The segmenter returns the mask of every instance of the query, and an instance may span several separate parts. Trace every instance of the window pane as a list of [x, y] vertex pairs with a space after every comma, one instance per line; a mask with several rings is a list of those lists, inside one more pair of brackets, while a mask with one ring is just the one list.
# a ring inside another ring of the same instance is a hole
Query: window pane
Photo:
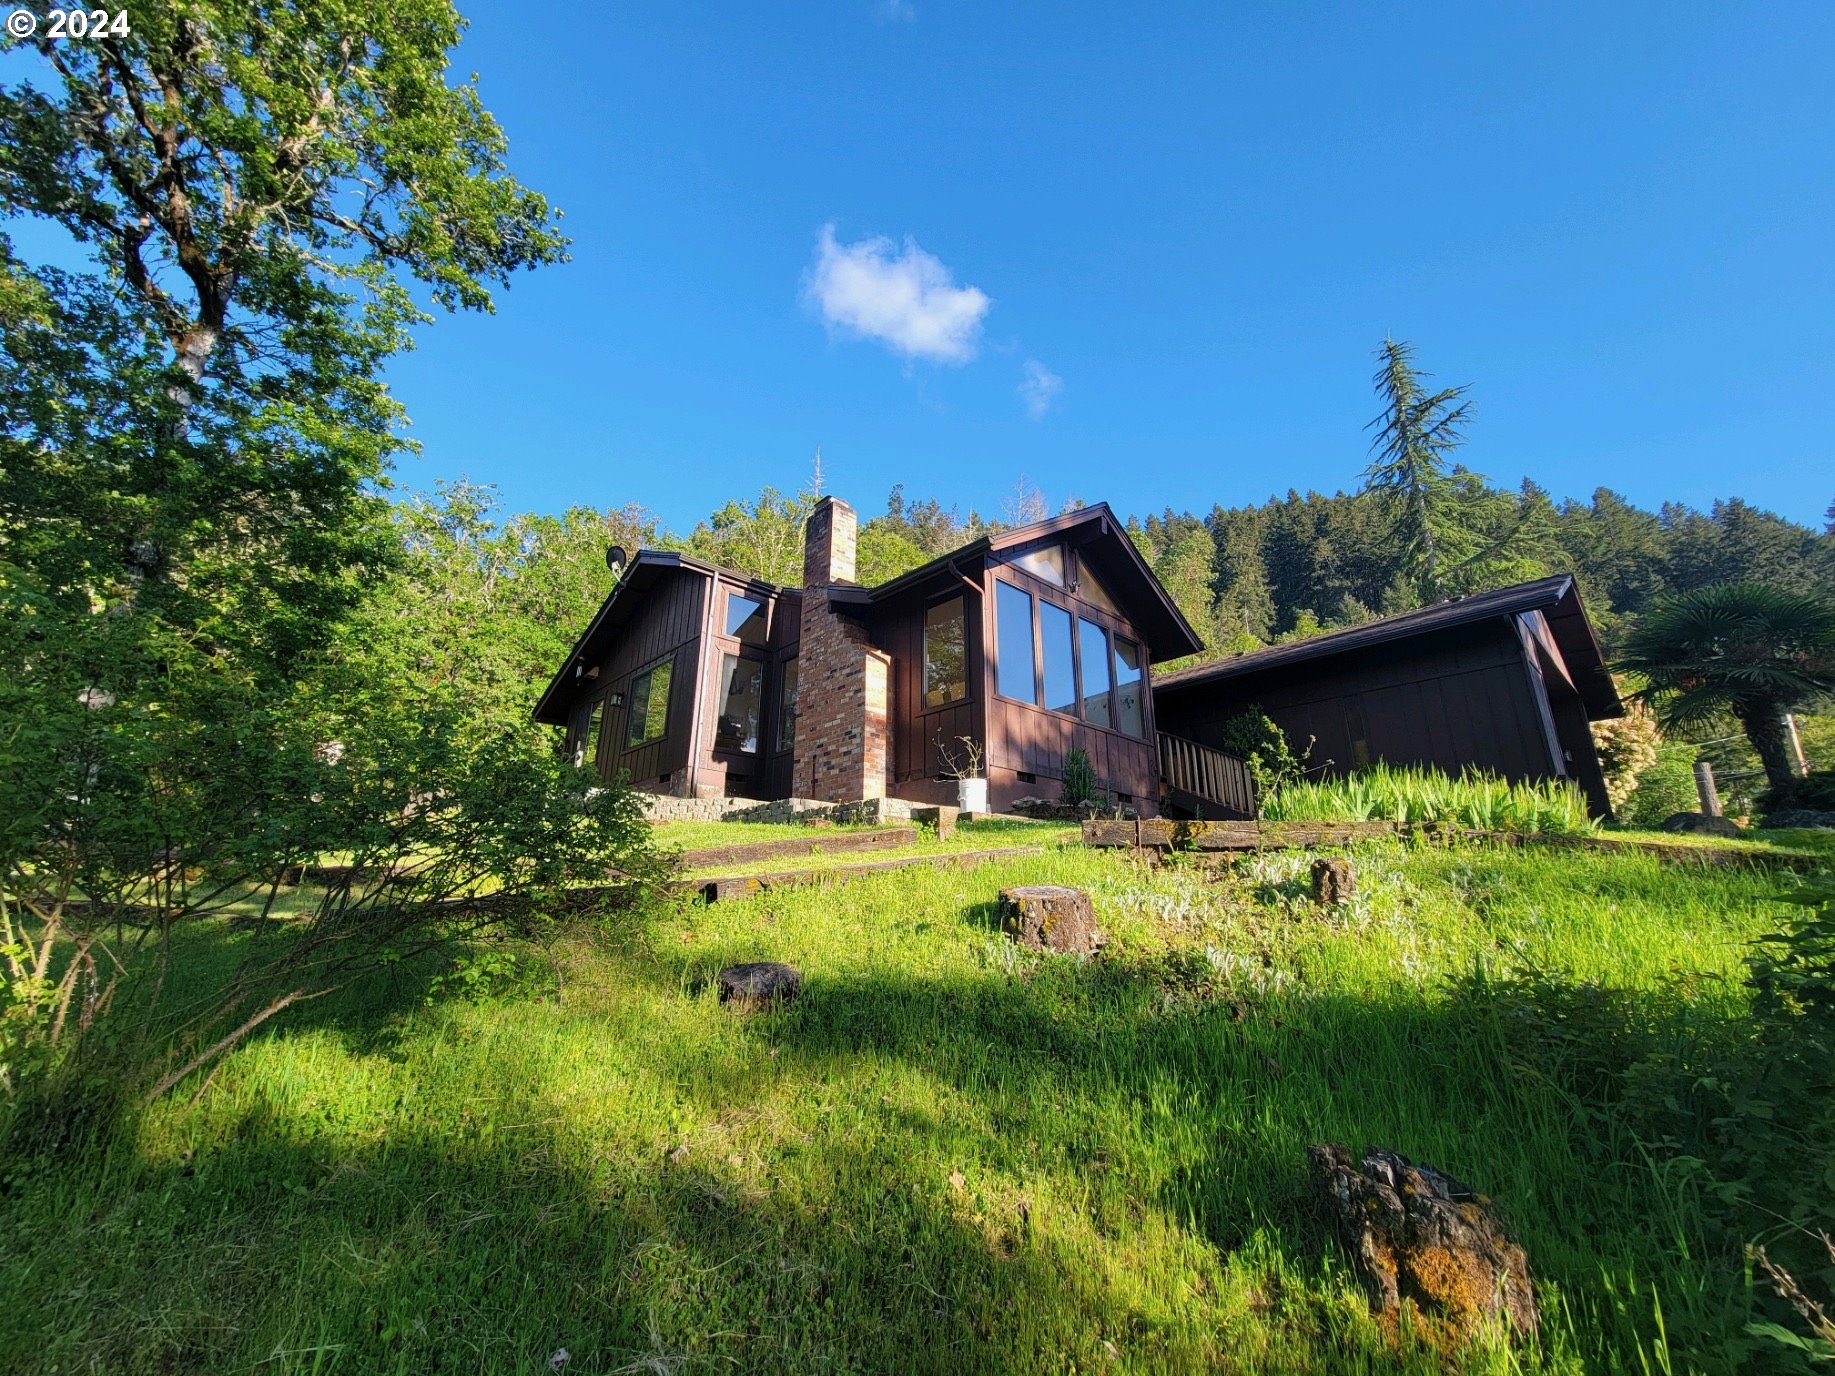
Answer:
[[1110, 676], [1108, 634], [1103, 628], [1089, 621], [1080, 619], [1078, 624], [1082, 701], [1082, 715], [1087, 722], [1106, 727], [1110, 725]]
[[1012, 561], [1015, 566], [1056, 587], [1064, 587], [1066, 582], [1064, 550], [1061, 545], [1051, 544], [1016, 556]]
[[1072, 654], [1072, 618], [1068, 612], [1052, 604], [1041, 601], [1039, 605], [1041, 650], [1044, 670], [1044, 705], [1050, 710], [1073, 714], [1078, 706]]
[[735, 592], [729, 594], [727, 610], [726, 633], [738, 639], [743, 643], [763, 646], [767, 641], [766, 609], [763, 603]]
[[1117, 636], [1114, 641], [1116, 672], [1116, 696], [1117, 724], [1122, 731], [1138, 738], [1144, 736], [1143, 683], [1142, 659], [1139, 647], [1133, 642]]
[[1033, 655], [1032, 600], [1029, 594], [1001, 580], [996, 580], [997, 648], [997, 689], [1004, 696], [1031, 703], [1037, 702], [1036, 676]]
[[633, 747], [660, 739], [666, 734], [668, 708], [673, 663], [664, 663], [636, 677], [632, 682], [628, 703], [627, 747]]
[[966, 650], [964, 604], [960, 597], [928, 609], [925, 617], [923, 643], [925, 676], [924, 701], [926, 706], [937, 707], [966, 698]]
[[794, 745], [797, 705], [798, 681], [798, 660], [790, 659], [784, 664], [782, 701], [780, 709], [776, 745], [776, 749], [780, 751], [791, 749]]
[[1110, 593], [1084, 559], [1079, 555], [1079, 569], [1078, 596], [1117, 617], [1122, 615]]
[[756, 754], [758, 747], [758, 730], [762, 701], [763, 662], [725, 653], [722, 659], [718, 713], [716, 721], [714, 748]]
[[586, 727], [575, 758], [577, 764], [593, 767], [597, 766], [600, 737], [603, 723], [604, 699], [599, 699], [592, 704]]

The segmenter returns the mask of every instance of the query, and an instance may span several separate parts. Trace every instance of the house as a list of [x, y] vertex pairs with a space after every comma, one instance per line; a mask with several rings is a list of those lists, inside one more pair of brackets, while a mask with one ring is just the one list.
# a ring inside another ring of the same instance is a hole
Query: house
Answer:
[[1148, 684], [1151, 665], [1194, 654], [1201, 645], [1108, 506], [1098, 505], [980, 539], [877, 587], [855, 581], [857, 516], [845, 502], [824, 497], [807, 520], [803, 588], [782, 588], [684, 555], [642, 550], [631, 562], [536, 705], [535, 720], [566, 728], [567, 747], [609, 779], [622, 773], [639, 789], [688, 797], [808, 798], [842, 802], [888, 796], [919, 802], [954, 802], [953, 770], [967, 765], [969, 741], [983, 754], [991, 806], [1000, 811], [1025, 795], [1056, 797], [1067, 753], [1080, 747], [1117, 800], [1152, 815], [1161, 792], [1158, 729]]
[[1571, 576], [1557, 576], [1466, 597], [1154, 678], [1151, 690], [1160, 729], [1173, 736], [1218, 748], [1226, 722], [1253, 707], [1267, 714], [1299, 749], [1312, 740], [1311, 762], [1339, 774], [1380, 760], [1457, 772], [1472, 767], [1514, 780], [1574, 779], [1597, 816], [1610, 809], [1588, 722], [1624, 712]]

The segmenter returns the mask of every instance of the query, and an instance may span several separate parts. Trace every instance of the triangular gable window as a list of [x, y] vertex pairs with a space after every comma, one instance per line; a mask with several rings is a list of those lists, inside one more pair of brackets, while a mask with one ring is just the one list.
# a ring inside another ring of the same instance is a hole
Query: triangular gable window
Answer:
[[1124, 615], [1106, 587], [1098, 578], [1085, 559], [1079, 559], [1077, 596], [1119, 618]]

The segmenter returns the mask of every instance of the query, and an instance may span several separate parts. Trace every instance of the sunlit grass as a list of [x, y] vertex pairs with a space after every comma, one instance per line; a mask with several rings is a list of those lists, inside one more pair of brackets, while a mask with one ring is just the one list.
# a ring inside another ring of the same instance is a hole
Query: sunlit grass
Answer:
[[[671, 909], [625, 937], [512, 944], [518, 973], [482, 1000], [425, 999], [425, 972], [324, 1002], [236, 1052], [197, 1105], [190, 1085], [84, 1155], [8, 1163], [0, 1196], [0, 1350], [43, 1371], [542, 1372], [562, 1347], [578, 1372], [1438, 1371], [1437, 1355], [1387, 1347], [1305, 1200], [1303, 1148], [1321, 1138], [1391, 1145], [1470, 1180], [1497, 1196], [1527, 1242], [1548, 1318], [1544, 1350], [1473, 1355], [1471, 1371], [1715, 1370], [1751, 1315], [1744, 1274], [1704, 1245], [1687, 1190], [1545, 1080], [1523, 1074], [1506, 1052], [1511, 1031], [1453, 981], [1481, 966], [1681, 995], [1703, 1023], [1739, 1015], [1744, 942], [1776, 921], [1776, 876], [1667, 869], [1648, 859], [1381, 844], [1356, 848], [1360, 894], [1349, 909], [1321, 914], [1304, 899], [1306, 852], [1251, 857], [1218, 874], [1177, 859], [1163, 868], [1074, 846], [974, 869], [896, 871], [830, 889]], [[1093, 963], [1024, 954], [994, 930], [997, 889], [1026, 881], [1088, 887], [1111, 942]], [[707, 978], [728, 962], [786, 959], [805, 971], [804, 997], [782, 1012], [738, 1018], [719, 1006]], [[227, 935], [179, 971], [222, 967], [240, 938]]]

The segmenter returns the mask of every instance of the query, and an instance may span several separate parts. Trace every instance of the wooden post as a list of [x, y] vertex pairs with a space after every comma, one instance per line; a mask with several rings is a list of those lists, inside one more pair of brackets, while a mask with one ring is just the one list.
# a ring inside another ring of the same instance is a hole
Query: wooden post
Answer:
[[1697, 760], [1694, 765], [1694, 776], [1702, 811], [1706, 816], [1722, 816], [1722, 806], [1717, 790], [1712, 764], [1704, 760]]
[[1782, 716], [1794, 757], [1795, 773], [1798, 777], [1805, 777], [1810, 771], [1805, 757], [1797, 724], [1793, 713], [1787, 713]]

